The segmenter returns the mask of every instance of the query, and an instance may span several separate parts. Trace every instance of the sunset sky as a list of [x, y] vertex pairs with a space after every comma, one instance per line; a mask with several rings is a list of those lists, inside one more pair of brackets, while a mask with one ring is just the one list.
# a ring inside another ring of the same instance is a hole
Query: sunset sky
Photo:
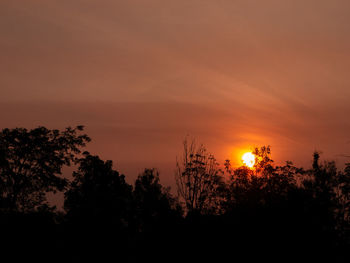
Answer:
[[92, 139], [88, 151], [115, 162], [115, 168], [133, 179], [146, 167], [158, 167], [164, 184], [172, 184], [176, 157], [181, 155], [182, 140], [189, 134], [204, 143], [222, 165], [226, 158], [238, 165], [241, 153], [255, 146], [271, 145], [273, 158], [278, 164], [290, 159], [297, 165], [310, 166], [313, 150], [322, 151], [322, 159], [335, 159], [340, 167], [350, 160], [350, 136], [350, 0], [178, 0], [174, 1], [158, 0], [121, 1], [113, 0], [24, 0], [20, 1], [2, 0], [0, 6], [0, 84], [1, 93], [0, 128], [24, 127], [31, 128], [43, 125], [53, 129], [82, 124]]

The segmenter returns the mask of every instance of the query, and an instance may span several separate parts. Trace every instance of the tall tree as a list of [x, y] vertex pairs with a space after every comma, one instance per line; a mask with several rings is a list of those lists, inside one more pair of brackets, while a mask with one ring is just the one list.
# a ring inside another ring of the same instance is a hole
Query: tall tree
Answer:
[[68, 218], [72, 218], [74, 221], [81, 220], [86, 222], [91, 221], [109, 220], [111, 224], [115, 224], [121, 227], [127, 224], [128, 218], [128, 214], [130, 210], [132, 199], [132, 187], [126, 183], [124, 175], [120, 175], [119, 172], [113, 169], [113, 164], [111, 160], [103, 161], [97, 156], [90, 155], [89, 153], [84, 153], [85, 156], [79, 160], [79, 166], [78, 170], [72, 174], [74, 179], [71, 183], [69, 189], [65, 194], [65, 198], [64, 207], [68, 214]]
[[51, 192], [62, 191], [67, 184], [67, 180], [60, 176], [64, 165], [68, 166], [76, 162], [81, 149], [90, 139], [87, 135], [79, 133], [84, 130], [82, 125], [75, 128], [69, 127], [62, 131], [56, 129], [51, 130], [44, 127], [40, 127], [30, 130], [24, 128], [4, 129], [0, 132], [0, 192], [1, 208], [5, 210], [26, 212], [24, 211], [33, 211], [44, 206], [48, 206], [46, 198], [46, 193]]
[[134, 192], [133, 192], [136, 205], [136, 215], [138, 219], [139, 223], [139, 229], [142, 231], [152, 230], [155, 226], [169, 222], [173, 218], [182, 214], [179, 208], [175, 199], [171, 196], [170, 192], [170, 188], [165, 188], [160, 184], [159, 173], [156, 169], [145, 169], [143, 173], [139, 175], [135, 183]]
[[339, 173], [338, 180], [338, 184], [336, 190], [336, 195], [338, 202], [338, 208], [336, 209], [337, 227], [341, 238], [345, 240], [349, 246], [350, 242], [350, 163], [346, 163], [345, 166], [344, 171]]
[[203, 145], [197, 146], [194, 140], [189, 143], [186, 137], [183, 144], [184, 148], [182, 159], [181, 161], [177, 161], [175, 176], [179, 196], [181, 197], [185, 204], [186, 212], [211, 213], [216, 212], [220, 207], [220, 199], [219, 194], [221, 193], [221, 189], [224, 185], [222, 176], [222, 172], [214, 156], [208, 153]]
[[127, 256], [128, 252], [127, 249], [132, 236], [129, 232], [132, 222], [132, 186], [126, 183], [124, 175], [120, 175], [118, 171], [114, 170], [112, 161], [109, 160], [105, 161], [96, 156], [85, 153], [83, 158], [79, 159], [79, 167], [77, 171], [72, 174], [74, 179], [71, 183], [69, 189], [65, 194], [65, 198], [64, 207], [67, 213], [66, 216], [67, 227], [69, 229], [66, 242], [72, 247], [72, 253], [81, 258], [82, 261], [107, 261], [112, 257], [118, 257], [122, 261], [121, 257]]
[[255, 165], [251, 168], [244, 166], [236, 168], [232, 168], [229, 160], [226, 160], [225, 167], [230, 176], [228, 183], [228, 188], [226, 201], [228, 206], [227, 208], [230, 209], [234, 206], [248, 206], [253, 207], [264, 204], [268, 204], [275, 200], [282, 200], [287, 197], [288, 191], [295, 186], [296, 183], [295, 176], [301, 172], [298, 168], [294, 167], [291, 162], [287, 162], [285, 166], [275, 166], [273, 161], [271, 158], [271, 151], [270, 146], [262, 146], [262, 147], [254, 149], [253, 153], [255, 156]]

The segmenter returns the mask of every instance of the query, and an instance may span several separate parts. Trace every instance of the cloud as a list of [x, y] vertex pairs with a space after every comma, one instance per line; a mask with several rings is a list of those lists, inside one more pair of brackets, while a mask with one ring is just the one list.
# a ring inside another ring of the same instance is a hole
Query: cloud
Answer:
[[246, 147], [250, 145], [272, 144], [277, 161], [307, 159], [315, 148], [323, 150], [331, 158], [347, 151], [344, 142], [348, 140], [349, 121], [345, 117], [350, 111], [347, 99], [350, 95], [348, 72], [350, 57], [349, 1], [312, 1], [243, 0], [235, 1], [163, 1], [159, 0], [141, 1], [42, 1], [0, 1], [0, 49], [1, 125], [5, 127], [46, 125], [52, 127], [85, 124], [94, 141], [91, 147], [106, 158], [114, 159], [125, 169], [132, 166], [161, 165], [170, 171], [172, 162], [181, 149], [181, 141], [188, 132], [198, 137], [221, 159], [236, 158], [230, 151], [235, 147]]

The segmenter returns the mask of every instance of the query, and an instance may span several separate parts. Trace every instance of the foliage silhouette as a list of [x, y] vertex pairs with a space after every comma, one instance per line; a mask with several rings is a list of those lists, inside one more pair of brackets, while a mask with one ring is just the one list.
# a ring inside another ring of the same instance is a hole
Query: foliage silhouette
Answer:
[[103, 161], [97, 156], [90, 155], [89, 153], [84, 153], [84, 157], [78, 161], [79, 165], [78, 171], [73, 172], [73, 180], [70, 185], [69, 189], [65, 194], [65, 198], [64, 207], [67, 212], [67, 218], [72, 217], [72, 220], [83, 220], [87, 222], [99, 221], [100, 216], [104, 220], [108, 219], [116, 223], [116, 219], [121, 228], [127, 221], [132, 193], [132, 187], [125, 182], [125, 177], [112, 169], [113, 161]]
[[136, 205], [136, 215], [138, 219], [143, 220], [139, 224], [138, 229], [143, 232], [144, 231], [150, 231], [144, 227], [158, 227], [161, 223], [172, 219], [172, 217], [179, 217], [182, 213], [181, 208], [174, 198], [170, 195], [170, 188], [165, 188], [160, 184], [159, 173], [156, 169], [145, 169], [145, 171], [139, 176], [135, 182], [135, 186], [133, 192]]
[[[159, 172], [155, 169], [146, 169], [138, 176], [133, 186], [127, 183], [124, 176], [114, 169], [112, 161], [105, 161], [87, 152], [80, 154], [80, 149], [91, 139], [85, 134], [80, 135], [81, 127], [59, 131], [41, 127], [29, 131], [25, 129], [4, 129], [0, 135], [0, 169], [1, 181], [0, 224], [3, 228], [0, 249], [2, 258], [9, 257], [9, 262], [22, 262], [29, 259], [38, 262], [162, 262], [167, 261], [182, 262], [221, 261], [254, 262], [348, 262], [350, 258], [348, 251], [350, 247], [350, 164], [346, 164], [345, 170], [338, 170], [334, 162], [320, 162], [320, 153], [314, 152], [312, 167], [306, 170], [294, 166], [289, 160], [282, 166], [276, 166], [271, 158], [270, 146], [255, 148], [256, 162], [252, 170], [245, 166], [231, 168], [230, 161], [226, 160], [223, 171], [212, 155], [208, 154], [203, 145], [198, 146], [193, 142], [185, 141], [183, 161], [177, 163], [176, 175], [179, 198], [174, 198], [169, 189], [161, 184]], [[46, 192], [65, 190], [64, 212], [59, 212], [52, 208], [45, 198]], [[59, 176], [63, 165], [77, 164], [71, 181]]]
[[79, 126], [73, 129], [69, 127], [63, 131], [55, 130], [50, 130], [44, 127], [28, 130], [23, 128], [9, 129], [3, 129], [0, 133], [0, 191], [1, 209], [12, 211], [31, 211], [49, 206], [46, 200], [46, 193], [51, 192], [62, 191], [67, 184], [66, 180], [59, 176], [62, 172], [62, 166], [66, 165], [70, 165], [76, 161], [81, 149], [90, 139], [86, 134], [77, 134], [83, 130], [83, 126]]
[[[85, 260], [99, 260], [110, 257], [114, 252], [118, 251], [121, 258], [123, 258], [128, 244], [128, 232], [133, 219], [132, 216], [132, 205], [133, 201], [132, 192], [132, 187], [125, 182], [125, 177], [114, 170], [112, 161], [103, 161], [97, 156], [93, 156], [86, 152], [83, 157], [78, 161], [79, 165], [78, 171], [73, 173], [74, 180], [71, 183], [69, 189], [65, 194], [65, 198], [64, 207], [67, 213], [66, 218], [69, 230], [69, 239], [66, 241], [72, 245], [77, 244], [77, 250], [70, 252]], [[113, 242], [108, 241], [113, 239]]]
[[[170, 193], [170, 188], [165, 188], [160, 184], [159, 173], [156, 169], [145, 169], [143, 173], [139, 175], [136, 181], [133, 193], [135, 202], [135, 213], [137, 233], [137, 243], [134, 244], [140, 253], [134, 257], [134, 261], [143, 261], [162, 262], [172, 253], [180, 226], [182, 219], [182, 212], [180, 204], [177, 201]], [[153, 249], [157, 249], [156, 253]]]

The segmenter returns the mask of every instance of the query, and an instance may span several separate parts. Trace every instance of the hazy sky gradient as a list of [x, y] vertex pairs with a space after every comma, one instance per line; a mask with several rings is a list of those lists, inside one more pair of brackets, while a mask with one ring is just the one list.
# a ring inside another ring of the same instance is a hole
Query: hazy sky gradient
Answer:
[[32, 0], [22, 1], [2, 0], [0, 4], [0, 85], [1, 91], [0, 127], [7, 127], [43, 125], [54, 128], [62, 128], [68, 125], [84, 124], [93, 141], [89, 147], [90, 152], [115, 161], [115, 167], [133, 178], [145, 167], [157, 166], [161, 169], [163, 182], [171, 184], [176, 155], [181, 155], [181, 142], [188, 133], [205, 144], [221, 164], [227, 157], [238, 163], [238, 153], [254, 146], [271, 144], [275, 161], [293, 160], [297, 164], [308, 166], [311, 162], [311, 155], [314, 150], [322, 150], [324, 158], [335, 159], [341, 164], [350, 160], [340, 156], [350, 154], [350, 76], [350, 1], [344, 0], [210, 0], [179, 0], [175, 1], [153, 0], [142, 1], [82, 0]]

